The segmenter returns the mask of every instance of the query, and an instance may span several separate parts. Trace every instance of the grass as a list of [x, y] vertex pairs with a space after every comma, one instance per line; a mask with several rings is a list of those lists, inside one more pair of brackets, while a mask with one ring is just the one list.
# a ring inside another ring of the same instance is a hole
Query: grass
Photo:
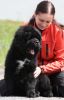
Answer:
[[20, 25], [20, 22], [11, 21], [7, 20], [0, 20], [0, 66], [3, 65], [4, 65], [7, 52], [9, 48], [11, 43], [14, 36], [15, 31], [17, 30]]

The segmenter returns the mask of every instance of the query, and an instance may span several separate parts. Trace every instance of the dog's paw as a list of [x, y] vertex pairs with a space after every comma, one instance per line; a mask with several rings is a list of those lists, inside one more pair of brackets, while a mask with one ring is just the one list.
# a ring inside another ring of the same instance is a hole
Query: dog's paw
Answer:
[[37, 92], [33, 91], [28, 91], [27, 94], [28, 97], [32, 98], [39, 97], [40, 96], [40, 92], [38, 90]]

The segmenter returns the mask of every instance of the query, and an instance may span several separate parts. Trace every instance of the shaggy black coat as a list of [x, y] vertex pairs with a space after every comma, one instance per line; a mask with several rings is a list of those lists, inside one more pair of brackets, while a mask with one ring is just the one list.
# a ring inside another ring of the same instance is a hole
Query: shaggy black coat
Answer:
[[[38, 51], [39, 53], [40, 47], [41, 35], [39, 31], [30, 26], [22, 26], [24, 27], [20, 27], [15, 34], [15, 36], [13, 40], [10, 48], [6, 57], [5, 64], [5, 73], [4, 77], [6, 85], [6, 93], [4, 95], [8, 96], [13, 95], [33, 97], [40, 96], [38, 95], [45, 96], [52, 96], [51, 87], [49, 78], [45, 75], [41, 74], [38, 78], [35, 79], [33, 76], [33, 72], [34, 72], [37, 65], [36, 59], [37, 57]], [[23, 66], [21, 63], [23, 60]], [[30, 51], [31, 48], [32, 51]], [[31, 53], [32, 52], [32, 55]]]

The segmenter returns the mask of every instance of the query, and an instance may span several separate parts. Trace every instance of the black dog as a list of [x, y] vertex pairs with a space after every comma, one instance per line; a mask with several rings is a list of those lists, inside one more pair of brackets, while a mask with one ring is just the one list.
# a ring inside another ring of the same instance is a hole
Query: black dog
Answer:
[[[21, 26], [15, 34], [15, 36], [13, 40], [10, 48], [7, 55], [5, 62], [5, 76], [4, 77], [6, 85], [7, 91], [6, 89], [7, 92], [3, 94], [6, 94], [7, 96], [12, 95], [14, 95], [16, 90], [15, 88], [17, 87], [16, 84], [16, 75], [18, 64], [18, 60], [24, 61], [27, 56], [29, 57], [29, 55], [26, 55], [28, 54], [26, 53], [30, 51], [26, 49], [28, 48], [27, 47], [29, 46], [25, 44], [29, 44], [29, 42], [31, 39], [35, 39], [36, 40], [37, 38], [38, 41], [37, 42], [41, 40], [41, 35], [39, 31], [34, 29], [33, 27], [29, 26], [23, 26], [22, 28]], [[35, 52], [34, 57], [37, 53], [39, 51], [37, 45], [35, 51], [36, 49], [36, 54]], [[32, 46], [31, 45], [29, 45], [34, 48], [32, 44]], [[25, 51], [27, 50], [27, 52]]]
[[[5, 63], [5, 77], [4, 75], [5, 82], [6, 92], [3, 93], [3, 96], [9, 96], [13, 95], [18, 96], [16, 95], [20, 96], [24, 96], [33, 97], [39, 96], [39, 91], [40, 93], [40, 95], [43, 96], [52, 96], [51, 87], [50, 82], [47, 76], [42, 74], [37, 78], [35, 79], [33, 76], [33, 72], [34, 72], [37, 65], [36, 59], [37, 57], [38, 51], [39, 53], [40, 47], [41, 35], [39, 31], [30, 26], [23, 26], [25, 27], [20, 27], [16, 33], [11, 46], [8, 52]], [[20, 62], [22, 61], [24, 62], [23, 65], [20, 65], [19, 62]]]
[[[35, 36], [35, 38], [28, 40], [26, 44], [26, 57], [24, 61], [25, 62], [23, 62], [19, 60], [17, 61], [19, 64], [17, 68], [16, 69], [16, 77], [15, 75], [16, 79], [16, 84], [18, 85], [15, 85], [19, 87], [15, 87], [15, 91], [16, 95], [18, 95], [30, 97], [35, 97], [39, 96], [39, 92], [37, 90], [37, 86], [36, 88], [38, 79], [35, 79], [33, 74], [36, 69], [37, 64], [36, 59], [37, 61], [37, 55], [40, 50], [40, 43], [39, 38], [38, 40]], [[16, 92], [17, 89], [17, 94]], [[19, 88], [19, 92], [18, 90]]]

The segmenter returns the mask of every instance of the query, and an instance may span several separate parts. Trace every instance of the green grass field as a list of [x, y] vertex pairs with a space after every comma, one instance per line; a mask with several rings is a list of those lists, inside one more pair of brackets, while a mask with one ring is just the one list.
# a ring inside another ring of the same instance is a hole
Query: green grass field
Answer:
[[11, 21], [7, 20], [0, 20], [0, 66], [4, 65], [7, 52], [9, 48], [11, 43], [14, 36], [15, 31], [17, 30], [20, 25], [20, 22]]

